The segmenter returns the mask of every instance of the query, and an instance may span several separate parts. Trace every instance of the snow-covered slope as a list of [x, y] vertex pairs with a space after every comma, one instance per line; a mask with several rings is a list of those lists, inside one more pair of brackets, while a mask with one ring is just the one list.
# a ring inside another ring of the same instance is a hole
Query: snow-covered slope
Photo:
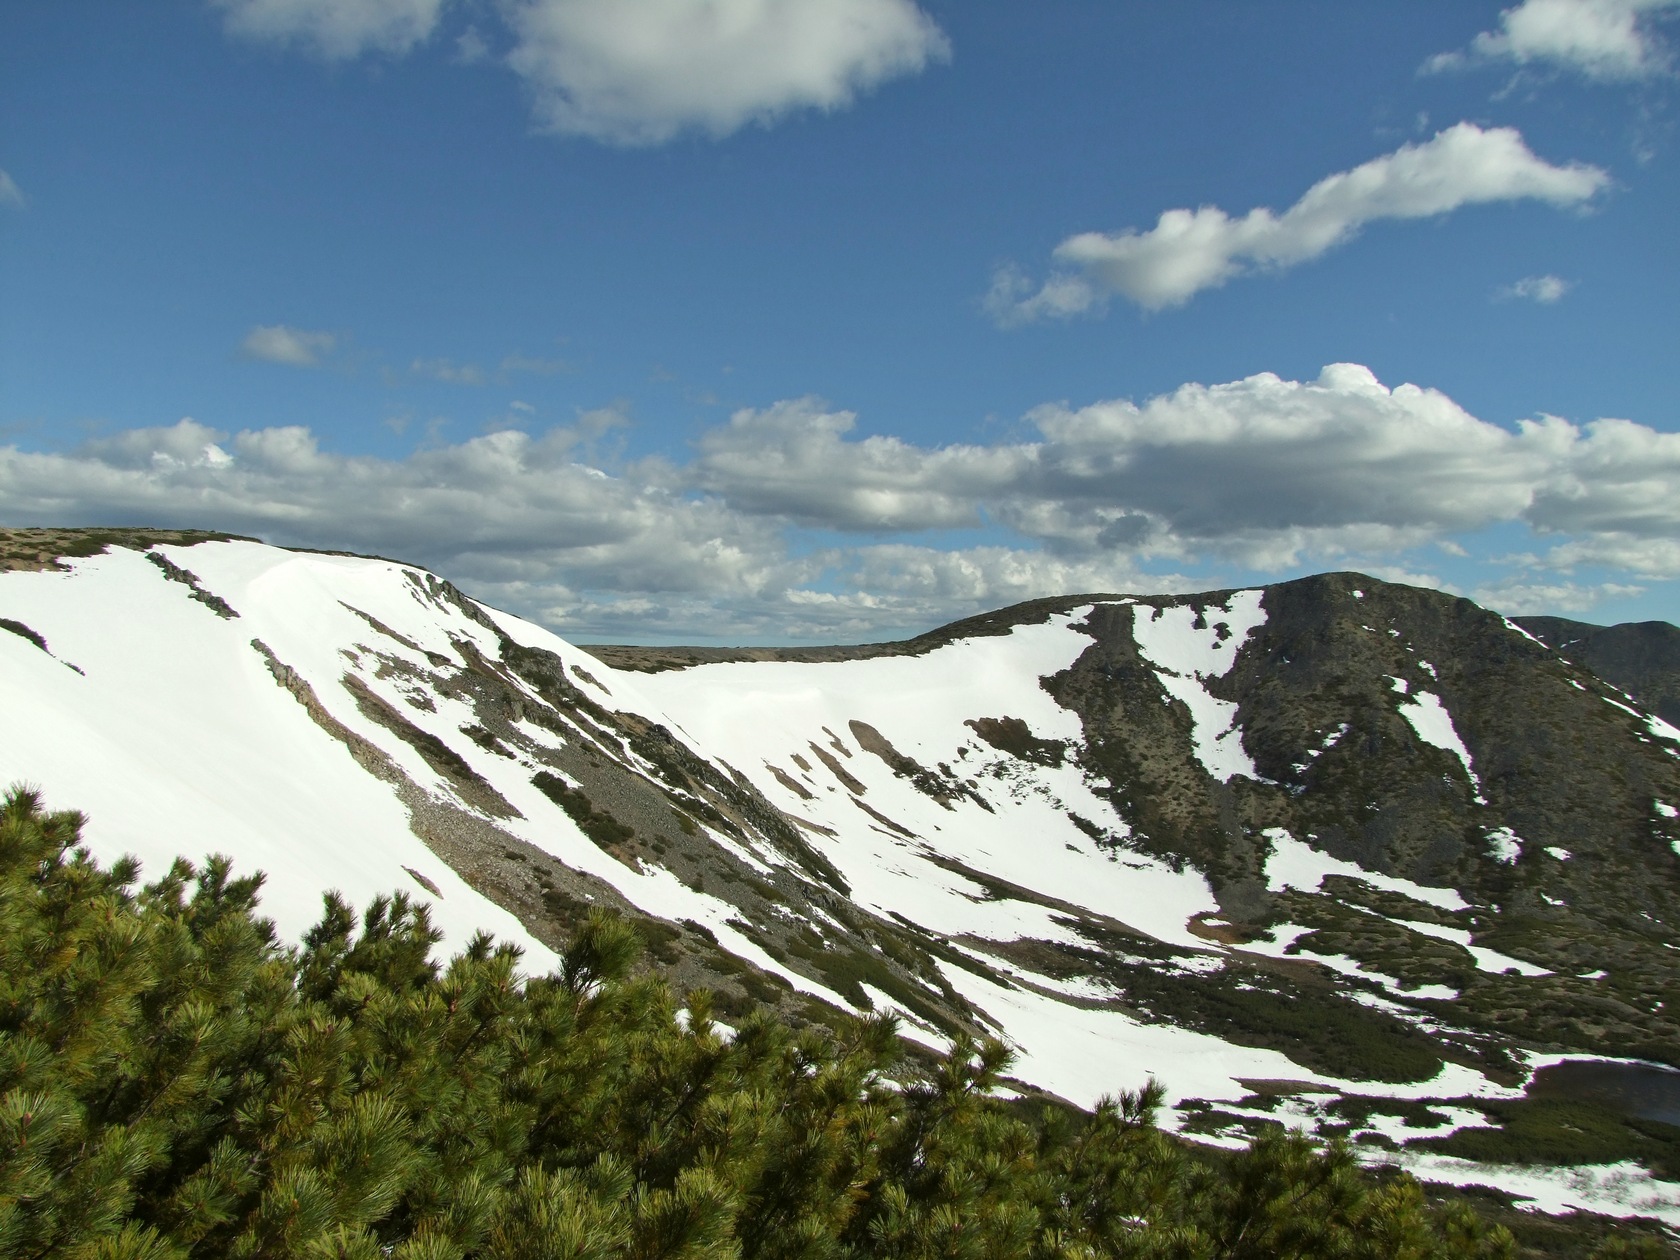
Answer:
[[[451, 949], [482, 929], [523, 945], [531, 970], [546, 970], [579, 912], [596, 902], [642, 917], [654, 957], [680, 981], [717, 987], [724, 1011], [766, 1001], [797, 1021], [840, 1008], [893, 1009], [929, 1045], [961, 1027], [994, 1031], [1016, 1045], [1018, 1082], [1085, 1103], [1157, 1076], [1187, 1132], [1226, 1143], [1277, 1119], [1351, 1132], [1445, 1178], [1470, 1176], [1439, 1138], [1494, 1122], [1476, 1103], [1520, 1098], [1524, 1064], [1609, 1050], [1653, 1059], [1680, 1040], [1663, 996], [1676, 990], [1669, 945], [1680, 899], [1680, 744], [1636, 705], [1508, 624], [1463, 602], [1347, 576], [1179, 599], [1109, 596], [1046, 601], [883, 648], [771, 653], [675, 668], [670, 650], [581, 650], [534, 625], [474, 603], [430, 573], [386, 560], [287, 551], [248, 541], [166, 542], [134, 534], [100, 554], [0, 571], [0, 778], [42, 786], [49, 805], [87, 812], [86, 839], [102, 859], [133, 852], [154, 878], [176, 857], [222, 852], [267, 875], [264, 908], [292, 938], [314, 921], [327, 888], [358, 904], [395, 889], [427, 902]], [[1680, 1192], [1641, 1181], [1646, 1199]]]
[[[0, 765], [9, 781], [41, 785], [53, 806], [78, 808], [89, 816], [84, 836], [102, 859], [132, 852], [155, 877], [178, 855], [226, 854], [267, 874], [264, 909], [291, 938], [319, 918], [323, 890], [336, 887], [358, 904], [397, 888], [427, 897], [416, 875], [432, 882], [433, 918], [457, 947], [480, 928], [522, 943], [541, 967], [550, 957], [514, 917], [473, 891], [411, 831], [407, 810], [388, 784], [371, 775], [275, 679], [255, 639], [313, 683], [334, 718], [366, 738], [380, 735], [336, 684], [366, 627], [344, 603], [392, 620], [448, 649], [444, 619], [396, 566], [324, 556], [299, 556], [250, 543], [160, 550], [157, 554], [189, 560], [240, 615], [223, 618], [138, 552], [124, 549], [77, 561], [69, 571], [7, 573], [2, 583], [5, 614], [43, 636], [51, 655], [17, 634], [0, 636], [6, 719], [0, 723]], [[405, 745], [388, 739], [386, 752], [421, 784], [435, 789], [438, 776]]]

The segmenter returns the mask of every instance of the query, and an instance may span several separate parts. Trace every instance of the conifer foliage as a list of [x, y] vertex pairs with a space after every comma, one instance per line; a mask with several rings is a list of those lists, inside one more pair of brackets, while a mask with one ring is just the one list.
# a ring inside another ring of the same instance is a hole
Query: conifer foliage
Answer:
[[256, 912], [260, 875], [235, 876], [225, 858], [176, 866], [147, 887], [130, 861], [104, 869], [78, 847], [80, 815], [45, 812], [35, 793], [13, 789], [0, 808], [0, 1256], [131, 1260], [300, 1257], [414, 1260], [721, 1260], [725, 1258], [979, 1260], [1115, 1257], [1498, 1257], [1511, 1255], [1510, 1235], [1466, 1215], [1436, 1217], [1410, 1178], [1371, 1179], [1345, 1150], [1279, 1135], [1230, 1160], [1204, 1160], [1151, 1123], [1162, 1094], [1154, 1086], [1082, 1112], [1028, 1116], [991, 1095], [1009, 1057], [1000, 1043], [960, 1041], [930, 1069], [906, 1057], [889, 1018], [796, 1032], [760, 1016], [721, 1036], [701, 991], [678, 997], [657, 976], [636, 973], [637, 937], [628, 923], [596, 913], [579, 929], [554, 976], [522, 978], [517, 950], [482, 936], [440, 967], [425, 909], [396, 894], [356, 913], [336, 897], [299, 946], [287, 946]]

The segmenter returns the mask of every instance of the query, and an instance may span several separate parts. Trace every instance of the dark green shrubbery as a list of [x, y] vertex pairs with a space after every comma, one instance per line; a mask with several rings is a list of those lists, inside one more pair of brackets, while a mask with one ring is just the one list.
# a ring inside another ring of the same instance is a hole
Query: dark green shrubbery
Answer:
[[625, 844], [635, 838], [634, 829], [617, 821], [611, 814], [594, 808], [587, 795], [580, 790], [572, 788], [561, 778], [547, 771], [537, 771], [531, 783], [568, 814], [590, 840], [605, 851], [615, 853]]
[[704, 993], [678, 1001], [658, 977], [632, 974], [639, 940], [629, 925], [596, 911], [577, 932], [556, 975], [522, 981], [516, 951], [482, 936], [442, 967], [428, 960], [439, 936], [403, 895], [377, 900], [359, 919], [336, 897], [299, 948], [283, 945], [255, 911], [260, 876], [236, 878], [221, 858], [138, 888], [132, 861], [104, 870], [77, 847], [80, 816], [43, 813], [34, 794], [15, 790], [0, 809], [0, 1256], [143, 1260], [191, 1257], [525, 1258], [875, 1257], [1406, 1257], [1509, 1256], [1509, 1236], [1466, 1215], [1437, 1219], [1408, 1177], [1373, 1180], [1341, 1148], [1319, 1149], [1298, 1136], [1271, 1136], [1234, 1159], [1208, 1162], [1151, 1125], [1155, 1088], [1084, 1113], [1047, 1112], [1030, 1122], [987, 1095], [1009, 1057], [1000, 1044], [961, 1042], [929, 1071], [903, 1056], [890, 1019], [857, 1020], [838, 1034], [790, 1031], [754, 1015], [727, 1039], [709, 1023]]

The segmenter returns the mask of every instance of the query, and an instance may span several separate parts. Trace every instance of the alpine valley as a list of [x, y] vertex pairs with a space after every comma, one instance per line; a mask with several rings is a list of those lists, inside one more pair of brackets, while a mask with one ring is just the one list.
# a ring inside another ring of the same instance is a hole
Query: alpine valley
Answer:
[[1365, 1155], [1438, 1183], [1486, 1187], [1528, 1207], [1680, 1222], [1680, 1127], [1534, 1087], [1537, 1073], [1578, 1060], [1680, 1066], [1680, 630], [1502, 617], [1464, 599], [1347, 572], [1192, 596], [1081, 595], [1033, 601], [893, 644], [791, 649], [583, 647], [473, 600], [429, 571], [385, 559], [294, 551], [223, 535], [133, 530], [15, 530], [0, 531], [0, 776], [87, 815], [84, 839], [101, 862], [129, 854], [160, 875], [177, 855], [229, 854], [238, 872], [265, 872], [262, 911], [292, 940], [317, 919], [329, 888], [357, 904], [399, 888], [427, 902], [452, 951], [483, 929], [524, 948], [524, 970], [542, 974], [591, 906], [613, 907], [638, 923], [653, 964], [680, 986], [709, 986], [723, 1022], [768, 1005], [791, 1025], [825, 1024], [839, 1011], [892, 1011], [906, 1036], [935, 1049], [960, 1032], [995, 1034], [1016, 1049], [1009, 1090], [1084, 1105], [1155, 1077], [1167, 1090], [1166, 1125], [1199, 1142], [1233, 1147], [1277, 1123], [1350, 1138]]

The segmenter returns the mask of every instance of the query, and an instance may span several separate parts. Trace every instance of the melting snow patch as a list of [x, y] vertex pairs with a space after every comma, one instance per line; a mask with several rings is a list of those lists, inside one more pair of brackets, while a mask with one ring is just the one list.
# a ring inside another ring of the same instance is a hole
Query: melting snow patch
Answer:
[[1584, 980], [1601, 980], [1607, 978], [1609, 973], [1603, 969], [1599, 969], [1592, 972], [1586, 973], [1577, 977]]
[[1649, 728], [1653, 735], [1671, 741], [1680, 742], [1680, 729], [1667, 722], [1661, 718], [1653, 715], [1647, 719]]
[[[1318, 758], [1340, 741], [1350, 729], [1348, 723], [1342, 723], [1333, 731], [1326, 735], [1319, 747], [1307, 749], [1305, 755], [1309, 760]], [[1304, 771], [1307, 767], [1306, 763], [1298, 763], [1292, 768], [1298, 772]]]
[[1222, 611], [1215, 606], [1199, 610], [1186, 606], [1151, 608], [1135, 605], [1133, 631], [1141, 652], [1154, 665], [1163, 689], [1186, 705], [1192, 715], [1194, 753], [1210, 775], [1224, 783], [1237, 774], [1256, 779], [1258, 770], [1242, 746], [1242, 731], [1236, 724], [1237, 704], [1213, 697], [1202, 684], [1208, 679], [1223, 677], [1232, 668], [1237, 654], [1251, 632], [1265, 621], [1261, 590], [1236, 591]]
[[1469, 779], [1478, 792], [1477, 802], [1482, 804], [1479, 779], [1473, 768], [1470, 755], [1454, 727], [1451, 716], [1439, 698], [1432, 693], [1421, 691], [1399, 707], [1399, 712], [1410, 724], [1419, 738], [1425, 742], [1454, 754], [1461, 762]]
[[1186, 1098], [1240, 1099], [1249, 1092], [1242, 1080], [1267, 1079], [1313, 1080], [1316, 1075], [1277, 1051], [1231, 1045], [1215, 1037], [1166, 1024], [1145, 1024], [1117, 1010], [1074, 1007], [1053, 997], [1020, 988], [1006, 989], [962, 968], [941, 964], [942, 973], [957, 992], [996, 1019], [1020, 1054], [1017, 1074], [1086, 1107], [1101, 1095], [1138, 1087], [1151, 1075], [1166, 1087], [1170, 1104]]
[[899, 1033], [938, 1053], [942, 1053], [948, 1049], [948, 1041], [885, 992], [867, 983], [860, 983], [859, 987], [869, 1000], [870, 1005], [875, 1011], [893, 1015], [899, 1020]]
[[1487, 972], [1498, 974], [1513, 970], [1524, 976], [1540, 976], [1553, 974], [1548, 970], [1487, 948], [1473, 945], [1470, 931], [1434, 924], [1395, 919], [1389, 921], [1423, 935], [1457, 944], [1471, 954], [1478, 969]]
[[1462, 1186], [1487, 1186], [1517, 1196], [1519, 1208], [1552, 1214], [1583, 1211], [1618, 1217], [1651, 1216], [1670, 1224], [1680, 1224], [1680, 1183], [1661, 1181], [1632, 1161], [1603, 1165], [1550, 1168], [1516, 1167], [1479, 1163], [1450, 1156], [1413, 1151], [1382, 1157], [1380, 1162], [1396, 1164], [1420, 1180]]
[[1490, 857], [1504, 864], [1515, 864], [1521, 855], [1524, 842], [1508, 827], [1499, 827], [1486, 833]]
[[1358, 1130], [1378, 1133], [1401, 1145], [1413, 1139], [1444, 1138], [1463, 1129], [1495, 1127], [1480, 1109], [1448, 1106], [1431, 1106], [1432, 1115], [1445, 1118], [1433, 1126], [1412, 1125], [1401, 1115], [1374, 1113], [1366, 1118]]
[[1369, 871], [1353, 863], [1338, 859], [1294, 838], [1285, 828], [1269, 828], [1263, 834], [1271, 843], [1272, 851], [1265, 864], [1268, 891], [1279, 892], [1291, 888], [1310, 893], [1318, 891], [1324, 878], [1329, 875], [1343, 875], [1361, 880], [1377, 888], [1401, 893], [1414, 899], [1450, 911], [1466, 909], [1469, 905], [1456, 890], [1421, 885], [1409, 880]]
[[1407, 680], [1394, 676], [1390, 676], [1391, 687], [1395, 691], [1401, 694], [1406, 694], [1409, 689], [1409, 684]]
[[1545, 853], [1559, 862], [1571, 860], [1572, 855], [1571, 851], [1557, 846], [1549, 846], [1544, 849]]
[[1247, 952], [1280, 959], [1295, 959], [1319, 964], [1336, 973], [1371, 982], [1391, 992], [1400, 993], [1403, 988], [1402, 982], [1395, 977], [1367, 969], [1357, 960], [1341, 955], [1319, 953], [1296, 945], [1296, 941], [1312, 930], [1291, 924], [1284, 924], [1273, 930], [1276, 940], [1269, 942], [1252, 942], [1242, 948]]
[[1660, 800], [1654, 800], [1654, 808], [1659, 815], [1667, 819], [1674, 819], [1680, 815], [1680, 811]]

